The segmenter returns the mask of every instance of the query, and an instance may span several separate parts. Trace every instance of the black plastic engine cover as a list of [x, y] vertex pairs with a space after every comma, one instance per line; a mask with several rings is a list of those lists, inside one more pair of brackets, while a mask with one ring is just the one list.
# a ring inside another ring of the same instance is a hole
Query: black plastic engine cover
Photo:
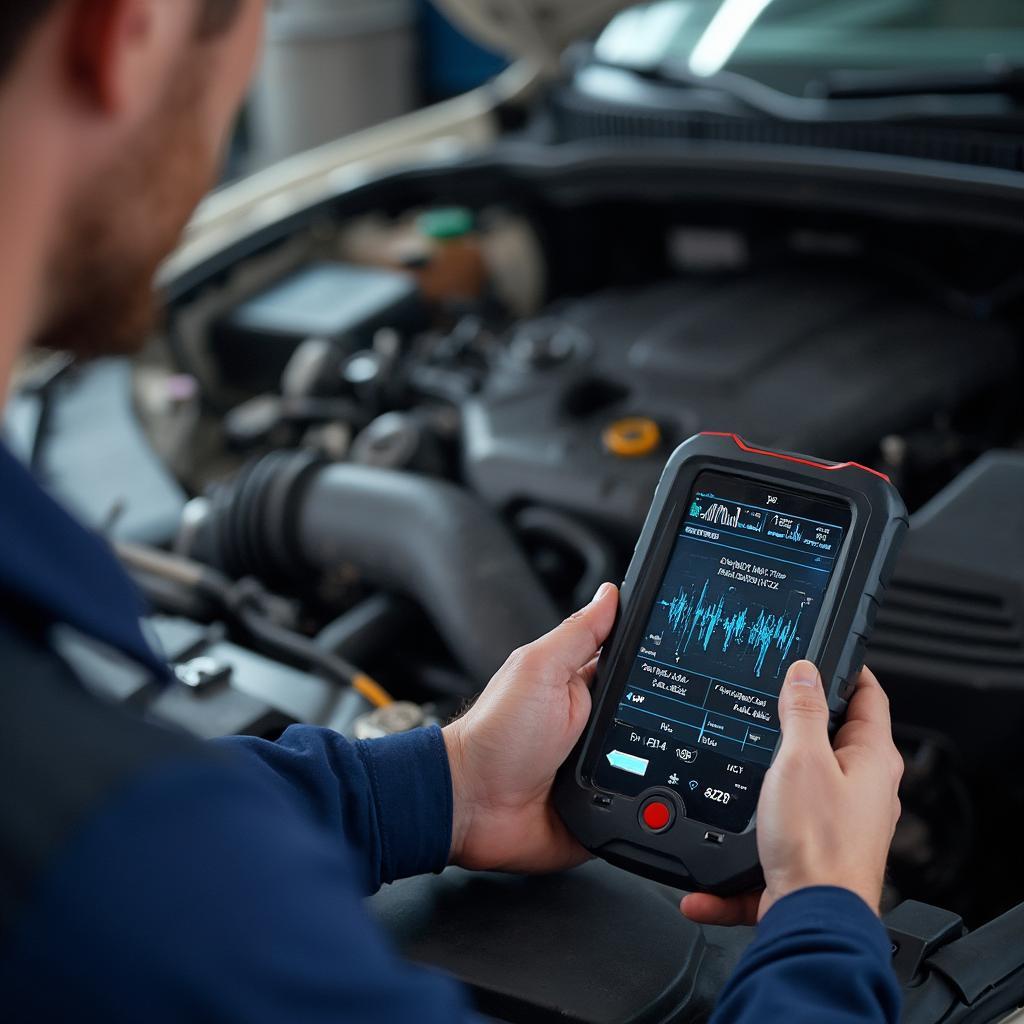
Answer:
[[[678, 891], [596, 861], [568, 873], [542, 877], [471, 873], [454, 869], [389, 885], [369, 901], [371, 909], [407, 958], [444, 972], [466, 984], [486, 1018], [513, 1024], [698, 1024], [709, 1019], [724, 985], [754, 935], [753, 928], [697, 926], [681, 917]], [[887, 916], [898, 971], [910, 961], [916, 977], [911, 988], [904, 970], [905, 1024], [935, 1024], [939, 1021], [959, 1020], [982, 991], [993, 997], [1017, 998], [1021, 983], [998, 986], [1020, 962], [1020, 952], [1005, 936], [1018, 925], [1023, 907], [959, 941], [958, 918], [933, 907], [905, 903]], [[941, 960], [953, 984], [930, 964]]]
[[[871, 663], [892, 679], [918, 679], [930, 695], [914, 705], [915, 719], [920, 725], [923, 714], [939, 712], [938, 725], [948, 732], [985, 698], [998, 697], [1003, 703], [985, 709], [984, 725], [972, 730], [979, 754], [992, 745], [1001, 727], [1015, 730], [1006, 737], [1007, 749], [1016, 756], [1020, 722], [1005, 703], [1008, 695], [1024, 695], [1024, 452], [996, 450], [986, 453], [913, 516], [907, 541], [897, 562], [894, 577], [870, 646]], [[948, 686], [960, 695], [960, 707], [936, 706], [936, 690]], [[969, 702], [961, 694], [965, 688], [973, 692]]]
[[[640, 529], [666, 455], [682, 440], [700, 430], [736, 431], [758, 445], [843, 460], [873, 456], [879, 438], [929, 420], [939, 410], [950, 410], [1012, 375], [1018, 359], [1013, 338], [999, 326], [964, 320], [934, 305], [901, 297], [882, 284], [833, 273], [791, 270], [683, 279], [642, 289], [616, 290], [556, 305], [543, 319], [516, 327], [484, 390], [464, 406], [464, 469], [470, 486], [495, 506], [535, 503], [559, 507], [604, 526], [632, 534]], [[662, 444], [644, 457], [624, 458], [606, 452], [601, 437], [609, 423], [631, 415], [651, 418], [661, 426]]]

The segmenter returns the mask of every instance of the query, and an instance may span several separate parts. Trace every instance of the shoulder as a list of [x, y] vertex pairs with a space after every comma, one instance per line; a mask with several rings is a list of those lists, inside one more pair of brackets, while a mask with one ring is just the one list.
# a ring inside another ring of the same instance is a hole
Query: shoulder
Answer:
[[0, 933], [6, 928], [30, 894], [35, 883], [85, 821], [132, 780], [164, 762], [204, 762], [209, 758], [202, 746], [191, 739], [150, 726], [128, 711], [104, 703], [88, 693], [68, 664], [50, 648], [0, 621], [0, 859], [7, 869], [0, 873]]

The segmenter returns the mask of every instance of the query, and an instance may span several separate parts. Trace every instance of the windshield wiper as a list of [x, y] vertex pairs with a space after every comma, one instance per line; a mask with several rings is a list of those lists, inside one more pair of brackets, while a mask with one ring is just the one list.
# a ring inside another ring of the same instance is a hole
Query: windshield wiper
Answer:
[[[773, 118], [798, 122], [866, 122], [924, 120], [961, 122], [970, 118], [1004, 118], [1015, 115], [1018, 95], [1024, 98], [1024, 67], [989, 69], [983, 82], [981, 74], [942, 77], [947, 91], [910, 88], [910, 81], [897, 72], [862, 72], [875, 76], [872, 93], [849, 92], [842, 96], [812, 87], [804, 97], [789, 94], [741, 73], [726, 70], [707, 77], [694, 74], [684, 61], [664, 60], [653, 66], [633, 66], [595, 60], [596, 65], [631, 72], [650, 80], [683, 87], [698, 93], [703, 89], [723, 96], [747, 111]], [[940, 75], [917, 73], [916, 85], [936, 85]], [[838, 80], [840, 75], [861, 75], [851, 72], [831, 72], [822, 82]], [[995, 74], [1001, 75], [1006, 88], [997, 87]], [[850, 88], [866, 87], [866, 83], [856, 82]], [[951, 106], [950, 96], [963, 96]], [[953, 86], [959, 86], [959, 92], [951, 91]]]
[[839, 70], [826, 73], [816, 96], [823, 99], [836, 100], [876, 99], [930, 95], [955, 96], [1002, 95], [1024, 101], [1024, 66], [1002, 61], [997, 61], [981, 68], [959, 71], [913, 70]]

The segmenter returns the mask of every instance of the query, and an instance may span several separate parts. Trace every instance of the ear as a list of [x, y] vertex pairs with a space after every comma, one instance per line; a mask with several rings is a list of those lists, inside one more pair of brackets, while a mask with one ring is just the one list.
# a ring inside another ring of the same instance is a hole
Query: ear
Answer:
[[188, 40], [195, 18], [194, 0], [72, 0], [68, 14], [66, 39], [72, 85], [86, 104], [105, 114], [122, 115], [150, 107], [162, 93], [182, 47]]

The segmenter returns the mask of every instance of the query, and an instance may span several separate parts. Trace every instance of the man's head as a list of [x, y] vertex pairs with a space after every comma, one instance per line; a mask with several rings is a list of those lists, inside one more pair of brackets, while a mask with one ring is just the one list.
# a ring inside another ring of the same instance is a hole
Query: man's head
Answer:
[[21, 0], [0, 7], [0, 177], [3, 161], [23, 159], [25, 179], [14, 179], [37, 207], [35, 221], [49, 225], [30, 324], [36, 343], [89, 355], [135, 349], [152, 325], [154, 313], [152, 282], [160, 263], [171, 252], [196, 205], [214, 181], [224, 146], [256, 58], [265, 0]]

